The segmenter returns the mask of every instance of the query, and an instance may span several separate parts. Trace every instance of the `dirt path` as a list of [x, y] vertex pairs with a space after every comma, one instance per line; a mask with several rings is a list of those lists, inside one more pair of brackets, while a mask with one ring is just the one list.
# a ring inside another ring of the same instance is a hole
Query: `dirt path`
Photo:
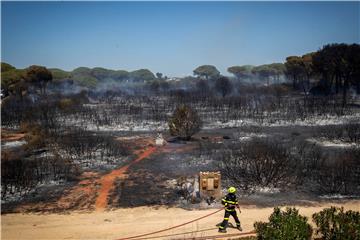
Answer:
[[81, 181], [74, 186], [64, 192], [60, 198], [54, 202], [43, 202], [23, 204], [16, 207], [13, 211], [18, 212], [40, 211], [43, 212], [58, 212], [78, 210], [85, 211], [93, 210], [102, 211], [106, 209], [108, 205], [109, 196], [114, 187], [115, 180], [119, 178], [126, 178], [126, 173], [130, 166], [139, 162], [147, 158], [158, 149], [151, 144], [145, 146], [141, 146], [141, 150], [134, 150], [133, 153], [138, 157], [126, 165], [118, 169], [112, 170], [110, 173], [103, 175], [97, 172], [84, 172], [80, 177]]
[[25, 138], [25, 133], [21, 133], [14, 131], [5, 129], [1, 129], [1, 141], [17, 141], [21, 140]]
[[[179, 208], [169, 208], [161, 207], [157, 209], [146, 207], [139, 207], [137, 208], [130, 208], [101, 212], [97, 211], [90, 213], [72, 213], [68, 215], [46, 214], [48, 215], [28, 214], [12, 214], [2, 215], [2, 239], [6, 240], [13, 239], [88, 239], [117, 239], [155, 231], [186, 222], [213, 212], [217, 209], [187, 211]], [[223, 219], [223, 212], [219, 212], [209, 217], [194, 223], [166, 232], [158, 234], [157, 236], [173, 234], [181, 234], [170, 237], [156, 238], [159, 239], [173, 239], [185, 237], [196, 237], [218, 234], [215, 225]], [[252, 231], [254, 221], [267, 221], [267, 220], [273, 209], [269, 208], [246, 207], [242, 209], [240, 216], [244, 232]], [[353, 200], [342, 204], [328, 203], [316, 204], [308, 207], [300, 206], [294, 206], [300, 209], [300, 214], [307, 216], [310, 220], [312, 214], [332, 205], [337, 206], [343, 206], [346, 210], [350, 209], [360, 211], [360, 200]], [[228, 229], [228, 234], [238, 233], [237, 229]], [[204, 232], [195, 232], [203, 229], [208, 229]], [[182, 234], [185, 232], [193, 232], [188, 234]], [[231, 218], [230, 222], [234, 222]]]
[[125, 173], [131, 165], [136, 163], [148, 157], [153, 153], [154, 153], [156, 149], [157, 148], [152, 146], [147, 148], [140, 154], [138, 156], [135, 160], [128, 164], [118, 169], [111, 171], [110, 173], [103, 176], [99, 179], [98, 183], [100, 183], [101, 187], [95, 203], [95, 206], [96, 210], [103, 210], [107, 208], [108, 197], [110, 193], [114, 186], [114, 183], [117, 178], [125, 178]]

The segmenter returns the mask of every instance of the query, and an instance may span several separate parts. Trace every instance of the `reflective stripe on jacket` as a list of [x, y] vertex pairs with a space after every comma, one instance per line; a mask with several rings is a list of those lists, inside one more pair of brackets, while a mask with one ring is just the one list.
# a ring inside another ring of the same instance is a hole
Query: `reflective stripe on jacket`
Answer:
[[229, 193], [221, 200], [223, 205], [224, 205], [226, 210], [229, 211], [234, 211], [236, 206], [238, 203], [236, 195], [232, 193]]

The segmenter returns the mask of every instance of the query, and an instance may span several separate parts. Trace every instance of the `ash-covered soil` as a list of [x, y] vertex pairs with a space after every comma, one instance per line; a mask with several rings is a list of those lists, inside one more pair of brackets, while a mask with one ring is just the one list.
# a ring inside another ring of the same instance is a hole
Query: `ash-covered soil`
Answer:
[[[112, 197], [114, 200], [111, 205], [114, 207], [129, 207], [162, 204], [181, 206], [187, 208], [207, 207], [206, 205], [192, 202], [193, 201], [182, 201], [183, 197], [180, 187], [171, 184], [172, 180], [176, 183], [180, 182], [182, 177], [196, 177], [200, 171], [214, 171], [218, 170], [218, 161], [210, 156], [207, 158], [202, 155], [202, 151], [203, 145], [208, 145], [214, 150], [224, 148], [229, 144], [236, 142], [246, 141], [252, 138], [273, 138], [285, 143], [290, 142], [295, 145], [304, 143], [309, 139], [316, 137], [316, 126], [289, 126], [261, 127], [255, 126], [250, 127], [204, 130], [194, 136], [192, 140], [188, 142], [184, 142], [173, 140], [168, 142], [166, 146], [159, 148], [155, 154], [141, 162], [132, 166], [129, 170], [129, 175], [125, 180], [117, 182], [116, 188]], [[244, 194], [240, 193], [240, 197], [242, 205], [256, 205], [266, 207], [291, 204], [310, 205], [315, 201], [322, 202], [327, 200], [302, 187], [282, 190], [274, 189], [261, 189], [257, 192], [252, 194]], [[333, 156], [342, 151], [342, 145], [330, 148], [328, 147], [323, 147], [329, 156]], [[354, 197], [340, 197], [337, 201], [342, 202]], [[211, 205], [219, 204], [215, 202]]]
[[[212, 129], [205, 129], [197, 134], [189, 141], [181, 141], [168, 135], [165, 131], [164, 138], [169, 141], [163, 146], [156, 146], [154, 142], [156, 132], [135, 132], [131, 131], [101, 132], [113, 137], [115, 141], [122, 141], [131, 153], [130, 157], [111, 170], [105, 170], [101, 168], [90, 171], [84, 171], [73, 181], [60, 184], [39, 186], [35, 190], [18, 200], [2, 204], [2, 213], [17, 212], [63, 212], [75, 210], [86, 211], [155, 205], [178, 206], [186, 208], [205, 208], [219, 206], [219, 202], [214, 202], [210, 205], [184, 196], [183, 182], [187, 179], [195, 179], [200, 171], [215, 171], [219, 169], [217, 155], [222, 154], [221, 150], [226, 149], [230, 144], [246, 142], [254, 138], [262, 138], [275, 139], [284, 143], [289, 143], [301, 145], [312, 139], [319, 139], [317, 143], [330, 156], [334, 156], [339, 152], [343, 151], [344, 146], [340, 144], [332, 146], [321, 145], [321, 137], [317, 135], [320, 126], [246, 126], [234, 128]], [[265, 207], [294, 204], [308, 206], [314, 203], [329, 200], [300, 187], [292, 189], [261, 189], [257, 192], [249, 195], [239, 192], [241, 205], [254, 205]], [[340, 203], [356, 197], [344, 197], [340, 196], [338, 200], [333, 200]], [[151, 153], [143, 155], [149, 148], [155, 148]], [[223, 187], [227, 187], [227, 181], [223, 178]]]

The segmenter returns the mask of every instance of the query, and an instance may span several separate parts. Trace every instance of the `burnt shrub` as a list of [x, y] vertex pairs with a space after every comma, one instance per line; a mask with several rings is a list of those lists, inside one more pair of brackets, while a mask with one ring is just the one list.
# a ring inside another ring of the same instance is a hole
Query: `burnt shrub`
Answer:
[[215, 81], [215, 90], [219, 93], [220, 93], [223, 98], [232, 92], [233, 87], [231, 81], [230, 82], [229, 78], [223, 76], [219, 78]]
[[285, 211], [281, 211], [277, 206], [272, 213], [269, 218], [269, 222], [255, 222], [254, 227], [256, 231], [257, 237], [259, 240], [272, 239], [277, 239], [282, 240], [293, 239], [304, 240], [311, 239], [312, 233], [312, 227], [307, 222], [307, 218], [300, 215], [297, 209], [293, 208], [288, 208], [287, 207]]
[[313, 168], [312, 172], [314, 181], [317, 185], [317, 192], [325, 194], [356, 194], [360, 192], [360, 148], [352, 148], [342, 153], [332, 161], [321, 161], [316, 164]]
[[315, 132], [315, 137], [319, 137], [334, 141], [335, 140], [339, 140], [351, 143], [359, 143], [360, 141], [360, 123], [359, 123], [355, 121], [350, 121], [342, 125], [331, 125], [319, 127], [319, 128], [320, 129]]
[[330, 208], [326, 208], [319, 212], [312, 215], [313, 220], [317, 226], [316, 233], [320, 235], [320, 239], [327, 240], [336, 239], [349, 240], [360, 239], [360, 214], [358, 211], [354, 211], [350, 210], [345, 212], [342, 206], [341, 208], [332, 207]]
[[12, 156], [8, 155], [2, 154], [1, 169], [1, 194], [3, 198], [9, 194], [20, 193], [20, 195], [25, 194], [39, 184], [54, 181], [62, 180], [64, 181], [74, 179], [74, 176], [78, 175], [78, 170], [75, 164], [70, 160], [62, 158], [59, 156], [37, 158], [31, 157], [27, 158], [14, 154]]
[[317, 131], [315, 133], [315, 137], [319, 137], [323, 138], [327, 140], [345, 140], [344, 138], [345, 134], [345, 130], [344, 127], [339, 125], [340, 126], [334, 125], [335, 126], [328, 125], [327, 126], [323, 126], [319, 127]]
[[168, 123], [169, 127], [170, 133], [172, 136], [176, 136], [182, 139], [186, 140], [190, 140], [191, 136], [200, 131], [202, 124], [202, 122], [196, 111], [190, 107], [186, 105], [181, 105], [176, 108], [171, 118], [170, 118]]
[[58, 154], [65, 158], [70, 159], [82, 167], [90, 168], [105, 167], [109, 167], [109, 165], [118, 164], [125, 159], [124, 157], [129, 155], [128, 147], [124, 143], [117, 140], [111, 135], [98, 134], [80, 129], [74, 128], [69, 128], [68, 131], [58, 134], [53, 134], [49, 140], [48, 148], [53, 152]]
[[353, 121], [355, 122], [348, 122], [345, 126], [347, 137], [350, 142], [359, 143], [360, 141], [360, 123]]
[[258, 138], [244, 143], [233, 145], [221, 155], [219, 167], [222, 169], [222, 174], [235, 185], [245, 191], [251, 192], [258, 187], [285, 187], [290, 185], [299, 181], [298, 176], [298, 164], [293, 157], [289, 149], [277, 142]]
[[46, 144], [46, 140], [47, 136], [45, 131], [40, 125], [27, 122], [21, 122], [20, 127], [20, 128], [22, 132], [26, 132], [25, 139], [27, 143], [24, 147], [24, 149], [28, 151], [44, 148]]
[[70, 98], [63, 98], [59, 100], [58, 105], [59, 109], [61, 109], [63, 111], [70, 111], [74, 108], [75, 104], [74, 100]]

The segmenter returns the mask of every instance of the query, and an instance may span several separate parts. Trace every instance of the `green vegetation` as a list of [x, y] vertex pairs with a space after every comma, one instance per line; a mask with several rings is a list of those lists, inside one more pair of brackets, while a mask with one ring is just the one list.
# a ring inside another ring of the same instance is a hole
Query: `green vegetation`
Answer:
[[130, 77], [133, 81], [138, 82], [142, 81], [146, 82], [148, 81], [155, 80], [156, 78], [155, 76], [150, 70], [146, 69], [139, 69], [141, 70], [136, 70], [130, 73]]
[[200, 66], [194, 70], [193, 71], [194, 75], [198, 76], [199, 77], [205, 77], [206, 81], [207, 80], [218, 77], [220, 73], [215, 66], [209, 65], [204, 65]]
[[26, 73], [25, 78], [27, 82], [39, 88], [41, 93], [45, 93], [47, 84], [53, 79], [52, 74], [47, 68], [42, 66], [32, 65], [26, 69]]
[[1, 87], [4, 91], [4, 96], [11, 95], [18, 96], [22, 99], [26, 93], [30, 85], [34, 86], [40, 89], [40, 92], [44, 93], [46, 89], [47, 83], [52, 80], [52, 74], [47, 68], [40, 66], [33, 65], [25, 69], [17, 69], [6, 63], [2, 63], [2, 67], [1, 78]]
[[129, 72], [124, 70], [116, 70], [118, 71], [114, 71], [112, 75], [113, 78], [117, 81], [123, 81], [129, 78]]
[[265, 64], [267, 65], [263, 65], [257, 66], [252, 69], [252, 73], [256, 75], [262, 80], [267, 82], [267, 85], [270, 85], [270, 78], [273, 77], [278, 77], [278, 76], [283, 74], [283, 71], [282, 73], [281, 69], [280, 65], [274, 64]]
[[1, 72], [7, 72], [7, 71], [16, 69], [16, 68], [9, 64], [2, 62], [1, 63]]
[[[307, 218], [300, 215], [297, 209], [293, 208], [288, 208], [284, 211], [281, 211], [280, 208], [276, 207], [270, 217], [268, 223], [260, 222], [256, 222], [254, 225], [257, 235], [257, 239], [263, 240], [272, 239], [270, 240], [276, 239], [280, 240], [295, 239], [302, 240], [311, 239], [313, 230], [307, 222]], [[333, 240], [338, 239], [347, 240], [360, 239], [360, 212], [350, 210], [345, 212], [343, 208], [332, 207], [330, 208], [326, 208], [319, 212], [313, 214], [312, 218], [316, 225], [315, 233], [317, 234], [316, 239], [327, 240]]]
[[92, 68], [83, 67], [79, 67], [70, 72], [67, 72], [60, 69], [49, 69], [53, 74], [55, 81], [60, 81], [69, 79], [73, 81], [81, 86], [92, 88], [96, 87], [99, 83], [104, 82], [110, 83], [121, 82], [125, 81], [130, 79], [136, 82], [142, 82], [154, 80], [155, 78], [154, 74], [150, 70], [144, 69], [137, 70], [129, 73], [128, 71], [122, 70], [114, 70], [98, 67]]
[[73, 81], [75, 82], [81, 86], [87, 87], [91, 88], [96, 87], [97, 83], [98, 85], [98, 80], [94, 77], [90, 75], [85, 75], [87, 76], [81, 75], [72, 75], [71, 79], [75, 80]]
[[[329, 44], [324, 46], [316, 52], [305, 53], [303, 56], [288, 56], [284, 63], [275, 63], [256, 66], [248, 65], [236, 66], [232, 66], [227, 69], [229, 73], [233, 74], [237, 81], [237, 84], [233, 79], [229, 79], [235, 88], [237, 88], [248, 81], [256, 83], [267, 83], [268, 86], [272, 84], [281, 84], [285, 81], [291, 81], [294, 90], [301, 90], [306, 97], [309, 92], [315, 94], [321, 94], [325, 95], [342, 93], [342, 103], [344, 107], [347, 102], [348, 91], [352, 86], [355, 87], [358, 94], [360, 93], [360, 54], [360, 44]], [[71, 80], [81, 86], [92, 88], [96, 87], [99, 83], [117, 83], [122, 82], [141, 83], [150, 83], [155, 80], [162, 81], [168, 78], [158, 71], [155, 76], [149, 69], [141, 69], [130, 72], [123, 70], [113, 70], [100, 67], [91, 68], [85, 67], [80, 67], [70, 71], [66, 71], [56, 68], [49, 69], [54, 82], [59, 83], [65, 80]], [[194, 88], [199, 79], [208, 80], [213, 80], [209, 86], [212, 87], [217, 79], [221, 77], [219, 70], [214, 65], [202, 65], [193, 70], [195, 77], [183, 77], [180, 82], [174, 82], [174, 89], [180, 85]], [[23, 70], [17, 69], [9, 64], [1, 62], [2, 82], [2, 88], [6, 90], [11, 85], [22, 77]], [[159, 89], [159, 84], [154, 83], [151, 88], [156, 90]], [[163, 85], [160, 89], [168, 89], [167, 83]]]
[[79, 67], [75, 69], [72, 72], [73, 75], [91, 75], [91, 69], [86, 67]]
[[60, 81], [65, 79], [69, 79], [71, 75], [70, 72], [65, 71], [57, 68], [52, 68], [48, 70], [52, 73], [52, 74], [54, 82], [55, 81]]
[[25, 71], [21, 69], [8, 69], [10, 70], [1, 73], [1, 88], [6, 90], [9, 89], [10, 86], [17, 83], [18, 82], [23, 78]]
[[249, 65], [244, 65], [242, 66], [233, 66], [228, 68], [227, 70], [228, 72], [233, 74], [237, 79], [238, 80], [242, 80], [243, 78], [247, 78], [251, 75], [253, 67], [255, 66]]
[[329, 94], [333, 93], [338, 94], [342, 89], [342, 103], [344, 107], [347, 102], [347, 94], [351, 85], [356, 86], [358, 95], [360, 92], [360, 44], [329, 44], [324, 46], [318, 51], [314, 53], [308, 53], [302, 56], [290, 56], [286, 58], [285, 66], [287, 75], [293, 82], [294, 89], [303, 89], [305, 93], [307, 88], [309, 88], [311, 77], [316, 77], [318, 81], [318, 85], [319, 89], [322, 89], [322, 94]]
[[81, 86], [87, 87], [91, 88], [96, 86], [98, 82], [98, 80], [94, 77], [91, 74], [91, 69], [86, 67], [81, 67], [74, 69], [71, 73], [71, 79], [75, 81], [74, 82]]
[[233, 66], [228, 68], [227, 71], [232, 74], [240, 81], [244, 79], [250, 78], [254, 76], [254, 75], [258, 77], [259, 79], [263, 81], [267, 81], [268, 86], [270, 83], [270, 78], [272, 78], [277, 81], [279, 82], [280, 78], [280, 76], [284, 75], [285, 69], [285, 67], [283, 63], [274, 63], [270, 64], [266, 64], [257, 66], [248, 65], [238, 66]]
[[332, 208], [327, 208], [318, 213], [313, 214], [313, 221], [316, 223], [317, 227], [316, 233], [321, 235], [321, 239], [325, 240], [340, 239], [347, 240], [360, 239], [360, 213], [355, 211], [350, 210], [345, 212], [343, 208], [330, 207]]
[[99, 67], [94, 67], [96, 68], [91, 69], [91, 75], [97, 79], [101, 79], [112, 78], [112, 74], [113, 75], [115, 71], [113, 70], [111, 70]]
[[311, 239], [312, 234], [312, 230], [311, 226], [307, 222], [307, 218], [300, 215], [297, 209], [293, 208], [288, 208], [287, 207], [285, 211], [281, 211], [280, 208], [276, 207], [270, 217], [268, 223], [260, 222], [256, 222], [254, 225], [257, 235], [258, 239], [277, 239], [282, 240], [289, 239], [300, 240], [304, 240]]
[[289, 78], [292, 79], [294, 89], [298, 87], [300, 83], [301, 78], [304, 71], [304, 67], [302, 57], [296, 56], [290, 56], [286, 58], [285, 66], [286, 68], [286, 72]]
[[54, 80], [60, 82], [68, 79], [72, 80], [76, 83], [81, 86], [92, 88], [96, 87], [100, 83], [104, 82], [109, 83], [123, 82], [126, 80], [131, 80], [135, 82], [147, 82], [156, 79], [155, 75], [151, 71], [147, 69], [143, 69], [137, 70], [130, 72], [123, 70], [114, 70], [98, 67], [92, 68], [83, 67], [79, 67], [70, 72], [64, 71], [60, 69], [50, 69], [53, 75]]

